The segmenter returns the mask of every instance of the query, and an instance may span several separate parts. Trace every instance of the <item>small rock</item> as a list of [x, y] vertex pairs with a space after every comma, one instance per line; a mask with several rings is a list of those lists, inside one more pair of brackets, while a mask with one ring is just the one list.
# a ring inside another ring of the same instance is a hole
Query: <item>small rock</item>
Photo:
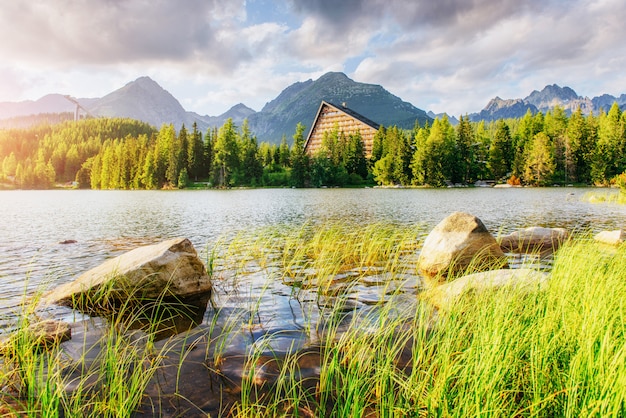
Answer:
[[594, 236], [594, 240], [600, 243], [617, 246], [623, 243], [626, 239], [626, 233], [622, 230], [615, 230], [613, 231], [603, 231], [599, 233]]
[[71, 338], [71, 329], [69, 324], [63, 321], [51, 320], [46, 320], [34, 323], [28, 326], [28, 331], [32, 338], [38, 341], [41, 341], [45, 344], [54, 343], [58, 343], [70, 340]]
[[567, 230], [563, 228], [530, 227], [528, 228], [514, 232], [500, 238], [500, 246], [505, 251], [526, 253], [535, 251], [546, 252], [554, 252], [569, 238], [569, 234]]
[[450, 307], [454, 303], [464, 294], [471, 292], [479, 292], [494, 289], [509, 287], [530, 291], [537, 290], [544, 288], [547, 283], [548, 277], [547, 273], [525, 268], [523, 269], [501, 269], [467, 275], [459, 278], [451, 282], [446, 283], [428, 291], [424, 292], [423, 297], [434, 305], [441, 309], [445, 309]]
[[78, 242], [77, 241], [72, 239], [67, 239], [69, 240], [66, 240], [59, 242], [59, 244], [64, 245], [70, 244], [74, 244]]
[[[9, 354], [12, 346], [11, 339], [24, 337], [34, 346], [52, 347], [60, 343], [71, 339], [71, 329], [69, 324], [63, 321], [51, 320], [46, 320], [30, 324], [26, 329], [12, 334], [6, 339], [0, 343], [0, 354]], [[20, 335], [21, 332], [25, 332], [25, 334]]]
[[419, 270], [424, 274], [431, 277], [438, 276], [449, 276], [463, 271], [471, 265], [475, 271], [482, 271], [497, 268], [508, 267], [507, 259], [495, 239], [489, 232], [480, 219], [472, 215], [461, 212], [454, 212], [439, 223], [427, 237], [424, 242], [418, 262]]

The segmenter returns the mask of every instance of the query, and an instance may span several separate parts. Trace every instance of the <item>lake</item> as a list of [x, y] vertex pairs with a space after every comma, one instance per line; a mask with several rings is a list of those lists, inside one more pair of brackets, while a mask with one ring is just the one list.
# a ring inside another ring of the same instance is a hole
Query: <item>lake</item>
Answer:
[[[530, 226], [564, 227], [577, 234], [623, 228], [626, 220], [626, 206], [611, 204], [591, 204], [583, 201], [582, 196], [592, 189], [576, 188], [442, 189], [376, 189], [256, 189], [252, 190], [124, 191], [61, 190], [49, 191], [4, 191], [0, 192], [0, 300], [0, 327], [6, 327], [13, 320], [23, 295], [43, 286], [52, 286], [71, 280], [81, 273], [99, 264], [106, 259], [138, 246], [178, 236], [189, 237], [202, 257], [217, 239], [261, 227], [332, 221], [360, 223], [388, 222], [398, 224], [421, 223], [429, 230], [452, 211], [464, 211], [477, 215], [494, 235]], [[60, 244], [67, 240], [77, 241], [70, 244]]]

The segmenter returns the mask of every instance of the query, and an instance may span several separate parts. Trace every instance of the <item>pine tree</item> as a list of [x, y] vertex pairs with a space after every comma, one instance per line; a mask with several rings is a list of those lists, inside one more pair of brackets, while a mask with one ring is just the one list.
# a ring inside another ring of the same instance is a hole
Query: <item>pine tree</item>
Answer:
[[348, 136], [348, 140], [346, 144], [346, 150], [344, 154], [344, 165], [348, 174], [354, 174], [359, 176], [364, 181], [367, 177], [368, 173], [367, 162], [365, 156], [365, 150], [364, 145], [360, 131], [358, 131]]
[[189, 164], [189, 138], [188, 131], [183, 123], [179, 132], [178, 137], [177, 143], [178, 151], [178, 159], [179, 175], [180, 177], [180, 173], [184, 168], [186, 171], [187, 178], [190, 170]]
[[284, 167], [290, 167], [290, 151], [288, 143], [285, 135], [283, 135], [279, 147], [279, 164]]
[[232, 175], [239, 170], [239, 153], [237, 147], [237, 132], [234, 123], [230, 117], [219, 130], [216, 141], [214, 145], [214, 163], [213, 172], [214, 184], [220, 187], [228, 187], [234, 185]]
[[296, 127], [296, 130], [293, 136], [293, 143], [291, 151], [291, 161], [292, 167], [290, 180], [291, 186], [300, 188], [305, 186], [307, 181], [307, 174], [309, 167], [309, 159], [304, 148], [304, 136], [305, 126], [299, 122]]
[[566, 134], [565, 165], [565, 170], [567, 181], [580, 182], [591, 182], [591, 167], [590, 162], [595, 144], [592, 143], [587, 123], [583, 115], [580, 106], [571, 116], [568, 122]]
[[211, 178], [213, 173], [214, 153], [214, 147], [215, 141], [217, 137], [217, 129], [207, 131], [204, 142], [203, 155], [202, 165], [201, 172], [203, 177]]
[[592, 161], [592, 178], [595, 183], [602, 184], [607, 184], [610, 179], [626, 170], [626, 165], [624, 152], [626, 137], [626, 132], [624, 120], [622, 117], [622, 113], [617, 103], [614, 103], [608, 114], [602, 113], [599, 118], [598, 125], [598, 136], [597, 143]]
[[12, 150], [9, 155], [4, 157], [2, 165], [2, 171], [5, 177], [11, 177], [15, 176], [15, 174], [17, 167], [17, 160], [14, 152]]
[[430, 134], [430, 128], [427, 124], [424, 128], [420, 128], [416, 133], [413, 141], [415, 150], [411, 161], [412, 179], [412, 183], [416, 185], [422, 185], [426, 184], [426, 172], [425, 174], [427, 158], [426, 151], [427, 153], [426, 143]]
[[511, 137], [509, 127], [503, 120], [499, 120], [496, 125], [496, 131], [489, 150], [488, 159], [488, 167], [493, 177], [497, 180], [504, 178], [510, 170], [511, 166]]
[[372, 146], [372, 154], [370, 158], [371, 162], [374, 163], [379, 160], [383, 157], [383, 142], [386, 135], [384, 126], [381, 126], [374, 136]]
[[473, 128], [468, 119], [470, 118], [461, 116], [457, 127], [456, 144], [456, 148], [457, 164], [455, 164], [454, 168], [456, 172], [455, 180], [464, 184], [472, 182], [476, 179], [476, 164], [474, 150], [475, 137]]
[[539, 186], [544, 186], [549, 184], [552, 180], [556, 169], [556, 165], [553, 153], [553, 147], [550, 138], [543, 132], [536, 134], [528, 151], [524, 179], [527, 183]]
[[202, 174], [204, 154], [204, 146], [202, 137], [202, 133], [198, 129], [196, 121], [193, 122], [191, 137], [188, 144], [187, 159], [187, 166], [189, 170], [189, 176], [197, 181]]

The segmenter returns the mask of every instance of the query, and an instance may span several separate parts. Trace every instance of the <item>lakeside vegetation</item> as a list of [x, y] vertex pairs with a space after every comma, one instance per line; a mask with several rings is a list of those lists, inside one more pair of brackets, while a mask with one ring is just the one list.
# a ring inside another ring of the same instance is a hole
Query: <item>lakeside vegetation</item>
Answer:
[[279, 145], [259, 141], [244, 122], [239, 128], [229, 119], [222, 127], [201, 133], [195, 125], [189, 129], [184, 126], [177, 132], [173, 125], [164, 125], [158, 130], [144, 123], [127, 119], [89, 119], [27, 129], [0, 130], [0, 181], [6, 187], [44, 189], [73, 182], [81, 188], [106, 189], [142, 189], [185, 188], [195, 183], [217, 187], [315, 187], [328, 186], [389, 185], [442, 187], [450, 184], [469, 185], [480, 179], [518, 185], [537, 186], [579, 184], [607, 186], [615, 182], [616, 176], [626, 171], [626, 116], [615, 103], [607, 113], [584, 115], [580, 109], [568, 116], [560, 106], [545, 113], [527, 114], [523, 118], [474, 123], [463, 117], [455, 128], [445, 117], [407, 132], [396, 127], [381, 127], [375, 138], [371, 157], [366, 159], [360, 134], [345, 135], [338, 128], [326, 133], [323, 146], [314, 156], [304, 153], [305, 127], [299, 124], [290, 142], [285, 137]]
[[[436, 317], [434, 308], [417, 296], [410, 305], [394, 303], [407, 289], [390, 289], [374, 310], [345, 309], [352, 283], [356, 283], [367, 274], [361, 272], [346, 282], [345, 272], [373, 270], [397, 279], [411, 270], [410, 256], [420, 244], [414, 237], [422, 232], [419, 227], [366, 225], [358, 226], [330, 225], [312, 228], [253, 231], [212, 248], [207, 263], [217, 286], [233, 281], [241, 281], [254, 264], [272, 280], [292, 283], [295, 298], [304, 297], [301, 292], [334, 297], [335, 302], [320, 305], [320, 322], [307, 322], [313, 333], [323, 337], [315, 347], [318, 375], [301, 380], [311, 350], [300, 350], [269, 357], [263, 343], [250, 348], [235, 390], [212, 392], [226, 398], [219, 405], [219, 414], [242, 417], [305, 416], [353, 417], [358, 416], [518, 416], [539, 417], [620, 416], [626, 413], [626, 333], [624, 327], [626, 287], [626, 246], [609, 249], [583, 239], [567, 244], [556, 253], [548, 287], [543, 291], [522, 293], [513, 289], [466, 295]], [[125, 322], [112, 320], [102, 330], [102, 353], [89, 369], [70, 369], [81, 373], [67, 373], [68, 362], [61, 352], [43, 350], [26, 336], [26, 327], [33, 316], [36, 300], [24, 305], [24, 318], [6, 356], [0, 360], [0, 386], [15, 389], [4, 393], [2, 412], [34, 416], [132, 416], [137, 409], [157, 407], [157, 399], [144, 397], [166, 360], [183, 365], [193, 349], [181, 350], [176, 341], [185, 340], [206, 358], [203, 368], [207, 376], [224, 373], [229, 338], [223, 338], [224, 327], [210, 325], [202, 338], [179, 336], [155, 344], [153, 327], [141, 333], [129, 332]], [[232, 331], [245, 333], [256, 319], [255, 310], [269, 307], [253, 300], [249, 318], [221, 318]], [[174, 374], [176, 393], [160, 394], [170, 408], [186, 400], [184, 390], [185, 374]], [[259, 381], [258, 372], [277, 366], [274, 380]], [[311, 271], [322, 272], [323, 282], [306, 284]]]

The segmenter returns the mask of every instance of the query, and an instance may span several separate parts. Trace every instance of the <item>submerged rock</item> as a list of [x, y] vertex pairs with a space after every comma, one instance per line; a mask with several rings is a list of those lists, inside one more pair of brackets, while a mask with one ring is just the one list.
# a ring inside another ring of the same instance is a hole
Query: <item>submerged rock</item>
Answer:
[[529, 228], [514, 232], [500, 238], [500, 245], [503, 250], [513, 252], [531, 252], [535, 251], [544, 252], [555, 252], [569, 237], [569, 233], [566, 229], [562, 228], [529, 227]]
[[531, 291], [543, 289], [547, 283], [548, 277], [547, 273], [531, 269], [524, 268], [522, 269], [501, 269], [477, 273], [461, 277], [451, 282], [443, 284], [435, 288], [424, 293], [423, 298], [439, 308], [445, 309], [449, 307], [459, 299], [463, 295], [471, 292], [478, 293], [490, 290], [505, 288], [512, 288], [524, 291]]
[[28, 332], [31, 337], [45, 345], [60, 343], [71, 339], [71, 329], [68, 323], [61, 321], [49, 319], [31, 324], [28, 328]]
[[622, 244], [626, 239], [626, 233], [622, 230], [615, 230], [613, 231], [603, 231], [599, 233], [594, 236], [594, 240], [601, 243], [616, 246]]
[[69, 324], [65, 322], [50, 319], [32, 323], [25, 328], [12, 334], [6, 339], [0, 342], [0, 355], [11, 355], [12, 340], [19, 338], [21, 346], [26, 340], [33, 346], [49, 348], [55, 346], [60, 343], [71, 339], [71, 329]]
[[439, 223], [426, 238], [418, 262], [418, 268], [424, 274], [432, 277], [440, 275], [447, 276], [464, 271], [471, 265], [475, 271], [482, 271], [497, 268], [507, 267], [507, 260], [499, 245], [480, 219], [472, 215], [461, 212], [454, 212]]
[[69, 306], [87, 313], [100, 313], [108, 311], [115, 311], [116, 307], [130, 300], [142, 302], [156, 301], [171, 297], [181, 298], [210, 293], [212, 288], [210, 279], [203, 264], [190, 241], [185, 238], [176, 238], [157, 244], [137, 248], [110, 260], [84, 273], [72, 282], [62, 285], [42, 297], [42, 303]]

